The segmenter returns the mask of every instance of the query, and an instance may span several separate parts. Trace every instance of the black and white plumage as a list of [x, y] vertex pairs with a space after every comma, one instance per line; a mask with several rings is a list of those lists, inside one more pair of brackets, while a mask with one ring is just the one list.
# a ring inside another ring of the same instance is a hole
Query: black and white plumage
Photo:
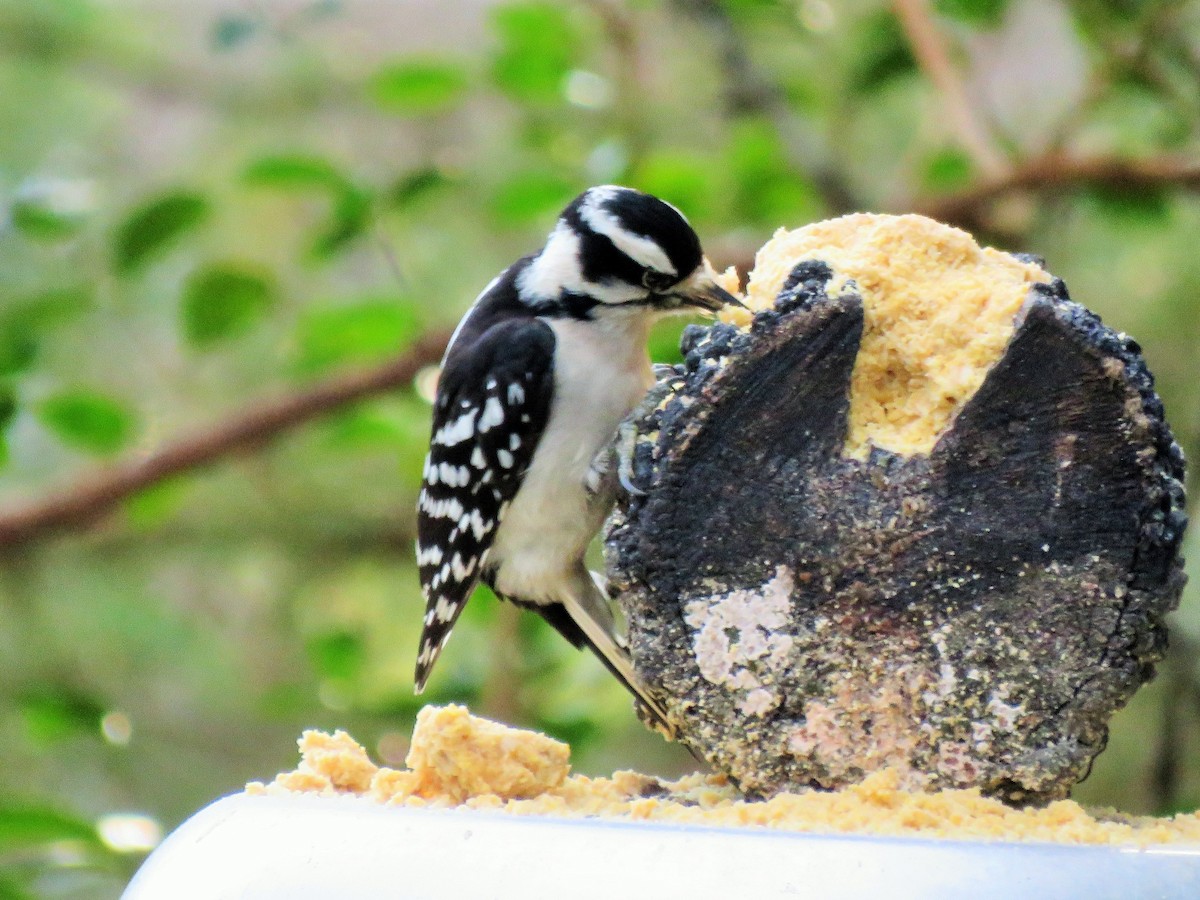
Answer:
[[585, 191], [564, 210], [541, 252], [516, 261], [484, 290], [460, 323], [444, 356], [434, 408], [433, 429], [418, 508], [418, 566], [427, 604], [416, 670], [416, 689], [420, 693], [444, 643], [477, 582], [482, 580], [504, 599], [538, 612], [577, 647], [588, 645], [661, 724], [666, 724], [660, 706], [644, 691], [616, 629], [608, 602], [584, 564], [585, 551], [612, 506], [616, 488], [610, 451], [619, 424], [654, 382], [645, 344], [650, 325], [664, 313], [698, 308], [711, 311], [736, 300], [714, 283], [694, 231], [674, 206], [626, 187], [602, 186]]

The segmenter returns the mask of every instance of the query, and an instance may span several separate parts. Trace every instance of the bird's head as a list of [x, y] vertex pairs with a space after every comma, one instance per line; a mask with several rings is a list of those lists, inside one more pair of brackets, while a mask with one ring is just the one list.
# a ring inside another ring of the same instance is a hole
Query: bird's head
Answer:
[[699, 239], [684, 216], [674, 206], [650, 195], [629, 188], [607, 185], [587, 189], [565, 208], [542, 250], [519, 276], [518, 285], [522, 299], [544, 314], [593, 318], [618, 313], [652, 314], [692, 308], [714, 311], [728, 304], [741, 305], [738, 300], [715, 283], [704, 261]]

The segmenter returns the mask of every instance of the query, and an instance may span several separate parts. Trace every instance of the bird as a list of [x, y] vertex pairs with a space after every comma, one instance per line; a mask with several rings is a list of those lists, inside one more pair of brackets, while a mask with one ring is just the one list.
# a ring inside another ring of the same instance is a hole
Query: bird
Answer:
[[486, 584], [499, 598], [539, 614], [576, 648], [589, 647], [662, 729], [671, 734], [667, 714], [636, 673], [599, 579], [586, 569], [585, 552], [613, 506], [619, 489], [612, 456], [619, 425], [655, 382], [646, 346], [650, 326], [663, 315], [697, 310], [711, 313], [739, 301], [715, 282], [697, 235], [681, 211], [666, 201], [630, 188], [603, 184], [585, 190], [564, 208], [540, 251], [518, 259], [485, 287], [456, 327], [443, 357], [433, 407], [431, 436], [418, 503], [416, 557], [426, 606], [415, 671], [415, 693], [422, 693], [435, 662], [478, 582]]

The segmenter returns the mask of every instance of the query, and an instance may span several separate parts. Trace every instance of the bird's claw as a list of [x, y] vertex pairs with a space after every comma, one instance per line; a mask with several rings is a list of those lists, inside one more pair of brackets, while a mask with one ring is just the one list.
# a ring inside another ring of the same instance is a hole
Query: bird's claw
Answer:
[[676, 377], [679, 373], [674, 364], [655, 363], [652, 366], [652, 371], [656, 381], [660, 383], [668, 379]]
[[652, 368], [656, 381], [639, 404], [620, 425], [613, 444], [614, 452], [617, 458], [617, 476], [620, 484], [628, 496], [638, 498], [647, 496], [647, 492], [636, 484], [633, 470], [635, 453], [639, 434], [638, 423], [656, 409], [663, 400], [673, 392], [679, 382], [680, 374], [675, 366], [667, 364], [654, 364]]
[[617, 476], [621, 486], [630, 497], [645, 497], [647, 493], [635, 484], [633, 470], [633, 463], [638, 435], [638, 430], [636, 424], [636, 410], [635, 415], [628, 418], [620, 424], [614, 443], [614, 450], [617, 460]]

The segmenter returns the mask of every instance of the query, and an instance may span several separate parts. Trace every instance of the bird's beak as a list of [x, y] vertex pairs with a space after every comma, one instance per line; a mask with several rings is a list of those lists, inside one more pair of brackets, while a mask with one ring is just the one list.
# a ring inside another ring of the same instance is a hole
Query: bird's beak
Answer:
[[684, 305], [695, 307], [708, 311], [714, 312], [727, 305], [745, 308], [744, 304], [735, 296], [716, 284], [706, 267], [701, 267], [696, 272], [670, 290], [669, 295]]

